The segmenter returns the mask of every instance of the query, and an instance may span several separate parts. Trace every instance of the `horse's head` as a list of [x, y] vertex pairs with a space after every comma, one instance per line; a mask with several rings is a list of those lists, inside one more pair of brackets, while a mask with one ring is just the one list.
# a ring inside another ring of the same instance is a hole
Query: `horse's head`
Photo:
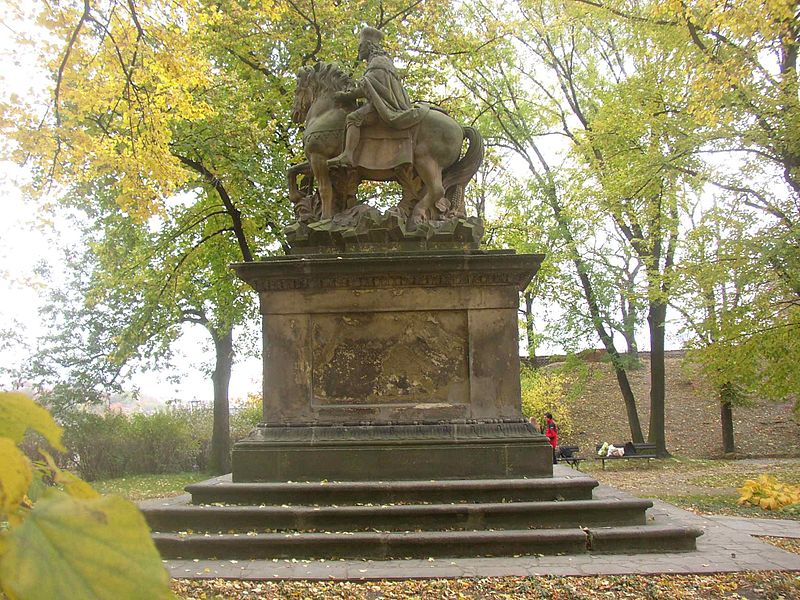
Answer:
[[318, 63], [311, 67], [303, 67], [298, 71], [296, 87], [292, 111], [292, 120], [296, 123], [303, 123], [311, 106], [315, 101], [324, 96], [331, 96], [334, 92], [343, 90], [351, 86], [354, 81], [336, 65], [332, 63]]
[[312, 87], [309, 82], [310, 76], [313, 71], [312, 67], [302, 67], [297, 74], [297, 82], [292, 109], [292, 121], [299, 124], [304, 122], [307, 113], [313, 101]]

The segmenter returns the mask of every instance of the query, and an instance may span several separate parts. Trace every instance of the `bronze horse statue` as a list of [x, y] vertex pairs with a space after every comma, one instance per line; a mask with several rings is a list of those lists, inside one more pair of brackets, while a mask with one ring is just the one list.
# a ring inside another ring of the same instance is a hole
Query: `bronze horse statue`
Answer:
[[[354, 81], [335, 64], [318, 63], [313, 67], [303, 67], [298, 74], [292, 116], [294, 123], [305, 124], [303, 140], [307, 161], [289, 169], [289, 196], [295, 206], [304, 197], [297, 184], [297, 177], [303, 174], [316, 180], [322, 219], [327, 219], [356, 205], [356, 192], [360, 181], [397, 181], [403, 189], [403, 198], [397, 208], [412, 230], [420, 222], [464, 216], [464, 188], [477, 171], [482, 161], [484, 152], [483, 138], [473, 127], [463, 127], [439, 108], [422, 104], [426, 111], [420, 122], [407, 130], [390, 130], [381, 124], [365, 125], [361, 143], [361, 159], [349, 168], [329, 168], [328, 160], [342, 153], [345, 136], [346, 115], [357, 107], [354, 101], [341, 102], [334, 99], [334, 94], [352, 86]], [[470, 142], [466, 153], [460, 157], [464, 138]], [[314, 187], [306, 180], [305, 187], [308, 193]]]

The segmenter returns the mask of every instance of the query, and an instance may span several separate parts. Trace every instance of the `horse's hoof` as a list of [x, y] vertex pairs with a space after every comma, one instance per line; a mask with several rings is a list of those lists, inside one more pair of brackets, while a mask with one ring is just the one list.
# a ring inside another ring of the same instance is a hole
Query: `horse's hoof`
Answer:
[[414, 211], [407, 221], [406, 229], [410, 232], [417, 230], [418, 226], [423, 223], [427, 221], [424, 214], [416, 211]]

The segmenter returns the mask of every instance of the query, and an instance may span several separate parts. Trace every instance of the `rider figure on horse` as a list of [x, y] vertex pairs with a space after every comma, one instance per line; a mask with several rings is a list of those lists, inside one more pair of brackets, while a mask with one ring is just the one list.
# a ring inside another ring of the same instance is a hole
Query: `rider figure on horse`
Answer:
[[392, 61], [379, 45], [384, 35], [380, 30], [366, 26], [361, 32], [357, 59], [367, 61], [367, 70], [354, 88], [334, 94], [335, 99], [340, 102], [362, 98], [368, 100], [362, 106], [346, 116], [345, 146], [341, 154], [327, 161], [330, 167], [348, 167], [354, 165], [354, 155], [361, 137], [360, 127], [377, 123], [378, 119], [393, 129], [407, 129], [419, 123], [426, 111], [423, 107], [412, 104], [403, 87]]

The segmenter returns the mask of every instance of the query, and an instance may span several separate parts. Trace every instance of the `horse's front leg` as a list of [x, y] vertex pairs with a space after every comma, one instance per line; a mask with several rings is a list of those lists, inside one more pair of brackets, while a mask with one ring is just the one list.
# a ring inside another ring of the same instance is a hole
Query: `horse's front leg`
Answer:
[[328, 219], [333, 217], [333, 189], [327, 164], [327, 158], [319, 154], [313, 154], [308, 157], [315, 178], [317, 182], [317, 188], [320, 196], [322, 208], [322, 219]]

